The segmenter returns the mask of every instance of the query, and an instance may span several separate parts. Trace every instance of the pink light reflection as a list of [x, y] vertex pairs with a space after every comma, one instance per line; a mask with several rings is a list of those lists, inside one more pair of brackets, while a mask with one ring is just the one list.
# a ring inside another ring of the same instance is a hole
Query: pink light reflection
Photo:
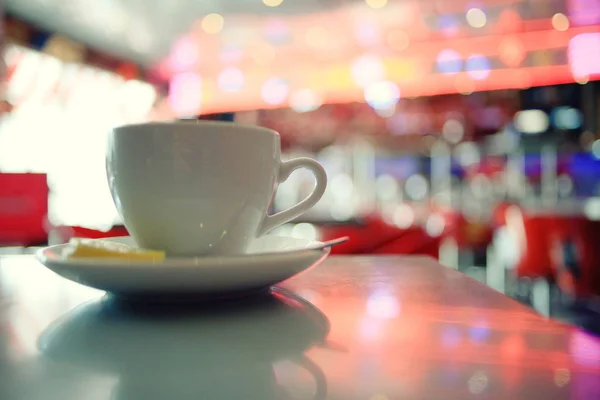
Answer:
[[376, 45], [380, 42], [380, 37], [381, 35], [379, 27], [374, 23], [368, 20], [364, 20], [359, 22], [355, 28], [355, 34], [358, 42], [363, 46], [368, 47]]
[[368, 342], [375, 342], [379, 340], [383, 337], [384, 330], [383, 321], [367, 317], [364, 317], [360, 322], [360, 328], [359, 326], [361, 337]]
[[187, 37], [182, 37], [174, 43], [169, 59], [170, 68], [174, 71], [179, 72], [189, 70], [195, 67], [199, 60], [199, 53], [198, 44], [194, 39]]
[[233, 67], [228, 67], [221, 72], [218, 77], [218, 85], [221, 90], [225, 92], [235, 92], [241, 90], [244, 84], [244, 77], [243, 73], [240, 69]]
[[287, 98], [289, 91], [289, 87], [286, 81], [278, 78], [269, 78], [263, 85], [261, 91], [262, 96], [264, 101], [269, 104], [274, 105], [278, 105], [284, 103]]
[[446, 326], [442, 329], [441, 336], [441, 341], [442, 347], [448, 349], [452, 349], [457, 347], [461, 344], [462, 340], [462, 334], [459, 328], [452, 326]]
[[577, 364], [593, 367], [600, 367], [600, 339], [593, 336], [582, 331], [577, 331], [572, 334], [571, 338], [569, 351]]
[[190, 72], [176, 74], [172, 77], [169, 85], [168, 102], [172, 109], [177, 115], [181, 115], [193, 113], [197, 113], [201, 107], [202, 99], [202, 93], [201, 78], [198, 74]]
[[372, 317], [383, 319], [394, 319], [400, 315], [401, 308], [399, 300], [394, 294], [381, 291], [376, 291], [369, 296], [367, 303], [367, 313]]
[[582, 77], [586, 77], [591, 75], [600, 74], [600, 44], [600, 33], [584, 33], [576, 36], [572, 38], [569, 44], [568, 53], [571, 70], [574, 76], [578, 78]]

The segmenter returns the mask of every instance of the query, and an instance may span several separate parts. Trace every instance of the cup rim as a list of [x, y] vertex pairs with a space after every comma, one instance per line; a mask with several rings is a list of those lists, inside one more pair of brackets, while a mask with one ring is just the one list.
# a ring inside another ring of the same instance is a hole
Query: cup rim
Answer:
[[148, 128], [160, 126], [160, 127], [167, 126], [210, 126], [217, 127], [222, 126], [232, 127], [266, 133], [278, 137], [280, 136], [277, 131], [261, 126], [225, 121], [194, 120], [188, 121], [177, 120], [173, 121], [155, 121], [118, 125], [112, 128], [112, 131], [116, 133], [125, 131], [131, 129], [141, 128], [145, 127]]

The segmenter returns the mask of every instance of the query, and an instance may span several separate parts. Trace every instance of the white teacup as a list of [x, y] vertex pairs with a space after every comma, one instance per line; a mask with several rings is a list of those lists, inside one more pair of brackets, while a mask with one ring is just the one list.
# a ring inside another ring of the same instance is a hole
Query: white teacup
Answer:
[[[109, 136], [106, 161], [108, 182], [113, 199], [126, 227], [140, 247], [164, 250], [170, 255], [181, 256], [219, 254], [241, 254], [252, 240], [304, 213], [318, 202], [325, 192], [327, 181], [326, 173], [321, 165], [312, 159], [302, 158], [285, 161], [280, 160], [280, 139], [277, 132], [259, 127], [220, 122], [173, 122], [127, 125], [113, 129]], [[308, 197], [295, 206], [273, 215], [267, 215], [279, 183], [285, 181], [297, 168], [306, 168], [316, 176], [316, 187]]]

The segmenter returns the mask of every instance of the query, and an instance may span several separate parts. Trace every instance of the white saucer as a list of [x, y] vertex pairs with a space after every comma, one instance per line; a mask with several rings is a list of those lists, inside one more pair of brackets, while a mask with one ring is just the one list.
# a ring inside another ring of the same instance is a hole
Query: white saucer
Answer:
[[[328, 256], [330, 249], [327, 243], [269, 235], [254, 241], [245, 255], [171, 258], [156, 262], [129, 262], [125, 260], [90, 259], [68, 259], [63, 254], [67, 244], [53, 246], [40, 250], [37, 254], [38, 260], [48, 268], [60, 276], [81, 284], [108, 292], [121, 297], [166, 300], [195, 299], [205, 297], [226, 297], [264, 290], [319, 264]], [[135, 245], [133, 240], [129, 237], [100, 239]]]

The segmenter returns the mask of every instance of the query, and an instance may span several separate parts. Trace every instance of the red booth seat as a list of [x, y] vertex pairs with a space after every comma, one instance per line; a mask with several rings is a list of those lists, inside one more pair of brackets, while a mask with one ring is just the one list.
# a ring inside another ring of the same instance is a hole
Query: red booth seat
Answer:
[[28, 173], [0, 173], [0, 245], [23, 246], [46, 244], [48, 237], [48, 224], [47, 220], [49, 191], [46, 174]]
[[60, 242], [66, 243], [72, 238], [100, 239], [105, 238], [123, 236], [128, 236], [128, 233], [125, 227], [121, 226], [115, 226], [106, 231], [102, 231], [78, 226], [61, 226], [56, 228], [56, 232], [58, 235]]

